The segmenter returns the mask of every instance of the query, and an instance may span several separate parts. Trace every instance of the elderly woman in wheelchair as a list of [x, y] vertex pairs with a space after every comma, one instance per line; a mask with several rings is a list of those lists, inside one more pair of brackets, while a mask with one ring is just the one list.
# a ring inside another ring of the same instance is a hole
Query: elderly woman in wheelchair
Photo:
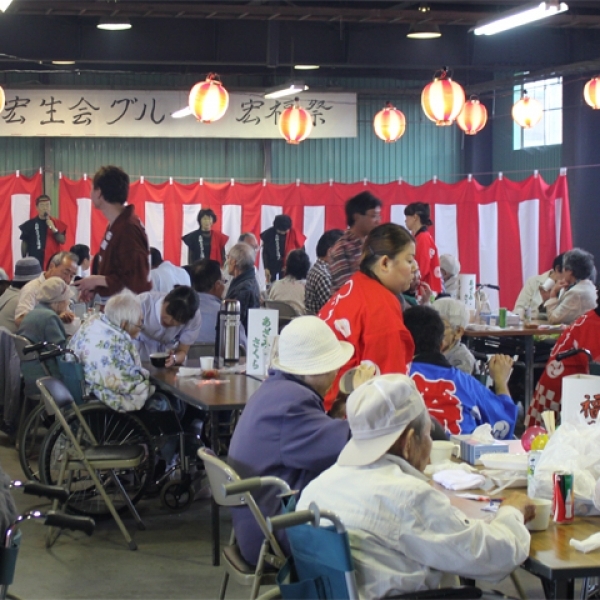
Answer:
[[149, 372], [142, 365], [140, 356], [133, 342], [143, 327], [142, 309], [138, 297], [127, 290], [110, 298], [105, 307], [105, 312], [87, 319], [69, 342], [69, 347], [83, 364], [86, 392], [119, 413], [130, 413], [131, 419], [139, 419], [141, 425], [148, 433], [148, 446], [154, 445], [159, 448], [158, 459], [162, 459], [160, 470], [169, 465], [175, 470], [176, 449], [183, 450], [181, 419], [185, 412], [185, 404], [178, 399], [155, 390], [149, 379]]

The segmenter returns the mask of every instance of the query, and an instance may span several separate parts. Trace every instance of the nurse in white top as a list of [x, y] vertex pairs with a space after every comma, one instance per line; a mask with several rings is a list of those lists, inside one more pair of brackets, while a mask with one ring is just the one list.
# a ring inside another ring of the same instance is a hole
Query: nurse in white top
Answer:
[[439, 587], [445, 571], [471, 579], [497, 581], [508, 575], [528, 557], [530, 544], [530, 535], [524, 524], [533, 518], [535, 511], [530, 499], [523, 496], [507, 497], [491, 522], [470, 518], [451, 505], [447, 496], [432, 487], [423, 474], [431, 451], [431, 421], [422, 398], [411, 379], [405, 375], [389, 374], [374, 378], [359, 386], [347, 399], [347, 416], [352, 435], [335, 464], [312, 481], [302, 493], [296, 510], [308, 509], [310, 502], [336, 513], [347, 528], [361, 598], [381, 598], [396, 594]]
[[158, 292], [146, 292], [139, 295], [143, 316], [143, 327], [139, 337], [135, 341], [142, 360], [148, 360], [151, 353], [158, 352], [168, 352], [172, 354], [166, 362], [167, 367], [184, 364], [190, 347], [196, 340], [199, 334], [201, 323], [201, 317], [196, 292], [188, 286], [179, 286], [167, 294]]

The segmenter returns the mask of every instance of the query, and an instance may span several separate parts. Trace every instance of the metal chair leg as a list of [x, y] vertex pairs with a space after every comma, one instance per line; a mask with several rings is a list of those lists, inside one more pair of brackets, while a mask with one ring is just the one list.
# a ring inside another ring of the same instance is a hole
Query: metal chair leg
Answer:
[[219, 600], [224, 600], [228, 582], [229, 577], [229, 573], [225, 570], [223, 577], [220, 589], [219, 596]]
[[145, 530], [146, 527], [139, 514], [132, 502], [124, 487], [113, 469], [109, 471], [111, 478], [115, 484], [118, 488], [126, 503], [131, 514], [134, 518], [140, 530]]

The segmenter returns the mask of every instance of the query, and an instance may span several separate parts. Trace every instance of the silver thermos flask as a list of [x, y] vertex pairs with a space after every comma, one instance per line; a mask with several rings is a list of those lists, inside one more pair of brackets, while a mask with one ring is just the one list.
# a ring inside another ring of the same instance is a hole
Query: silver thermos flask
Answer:
[[239, 362], [239, 340], [240, 318], [240, 305], [239, 301], [231, 299], [222, 300], [221, 308], [219, 314], [219, 335], [218, 354], [224, 364], [231, 364]]

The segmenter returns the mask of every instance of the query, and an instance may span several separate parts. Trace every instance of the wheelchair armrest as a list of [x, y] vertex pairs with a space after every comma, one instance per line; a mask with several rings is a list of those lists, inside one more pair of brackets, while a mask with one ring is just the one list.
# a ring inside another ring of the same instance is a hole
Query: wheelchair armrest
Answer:
[[482, 597], [482, 590], [473, 586], [458, 586], [460, 587], [442, 588], [410, 592], [404, 594], [386, 597], [390, 599], [415, 600], [435, 600], [439, 599], [450, 600], [464, 600], [477, 599]]
[[69, 515], [59, 512], [51, 511], [46, 514], [44, 525], [48, 526], [52, 526], [64, 529], [77, 530], [82, 531], [89, 536], [93, 534], [95, 527], [95, 521], [90, 517]]
[[65, 488], [55, 485], [47, 485], [34, 481], [27, 481], [22, 484], [23, 493], [30, 495], [35, 495], [41, 497], [46, 497], [52, 499], [56, 499], [63, 503], [69, 498], [69, 492]]
[[277, 477], [269, 476], [264, 477], [253, 477], [223, 485], [223, 491], [226, 496], [255, 490], [262, 487], [273, 486], [278, 487], [281, 491], [282, 495], [289, 495], [291, 492], [289, 485], [283, 480]]

